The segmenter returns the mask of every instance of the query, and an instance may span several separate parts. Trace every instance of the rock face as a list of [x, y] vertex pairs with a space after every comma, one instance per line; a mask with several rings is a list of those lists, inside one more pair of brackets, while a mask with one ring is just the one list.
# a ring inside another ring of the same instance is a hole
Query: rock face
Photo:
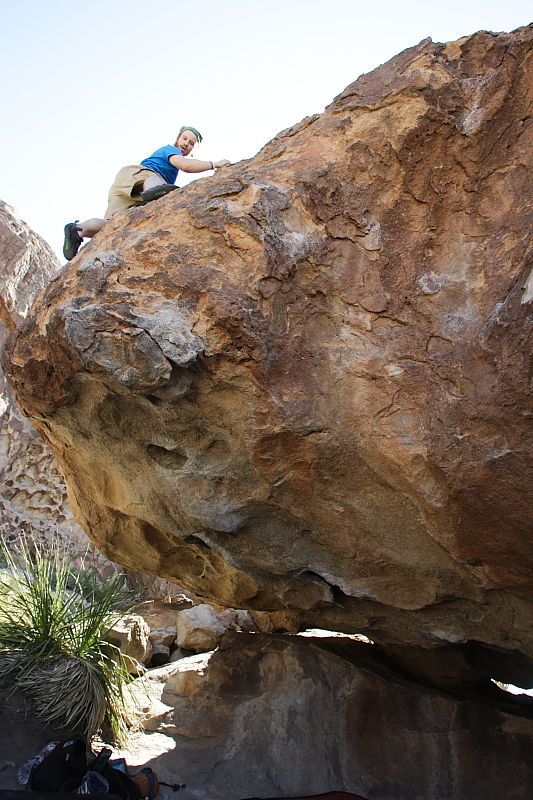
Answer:
[[18, 218], [12, 208], [0, 199], [0, 246], [1, 258], [0, 281], [0, 319], [10, 331], [25, 319], [31, 305], [39, 292], [45, 288], [59, 271], [60, 267], [58, 260], [47, 243]]
[[263, 634], [229, 634], [212, 658], [196, 656], [154, 671], [143, 679], [150, 702], [146, 725], [178, 737], [176, 747], [155, 761], [154, 769], [162, 769], [200, 792], [194, 796], [217, 798], [262, 797], [291, 797], [342, 789], [380, 800], [422, 799], [433, 800], [528, 800], [533, 789], [533, 770], [527, 754], [533, 742], [533, 721], [493, 710], [480, 703], [460, 701], [372, 671], [299, 637], [273, 638]]
[[12, 337], [6, 366], [21, 404], [57, 456], [84, 527], [108, 557], [129, 567], [175, 580], [202, 597], [238, 608], [297, 611], [302, 624], [361, 632], [384, 644], [430, 647], [473, 640], [506, 653], [533, 655], [533, 550], [526, 356], [533, 286], [528, 259], [531, 133], [527, 115], [532, 28], [508, 34], [481, 33], [443, 46], [427, 40], [347, 87], [321, 115], [306, 119], [276, 137], [256, 156], [151, 204], [116, 215], [52, 285], [28, 325]]
[[[73, 548], [82, 552], [87, 549], [88, 541], [68, 506], [65, 484], [51, 451], [27, 419], [19, 412], [10, 387], [0, 368], [0, 536], [8, 542], [19, 538], [22, 531], [29, 532], [42, 541], [59, 536]], [[24, 223], [16, 217], [12, 208], [0, 200], [0, 348], [3, 348], [8, 332], [23, 323], [30, 306], [38, 295], [59, 272], [60, 265], [51, 248]]]
[[[68, 502], [66, 484], [49, 447], [26, 417], [20, 413], [11, 388], [0, 366], [0, 537], [9, 545], [19, 543], [21, 533], [27, 534], [47, 547], [53, 540], [60, 542], [74, 560], [95, 566], [103, 578], [117, 568], [93, 547], [74, 516]], [[23, 324], [36, 297], [58, 276], [60, 269], [59, 261], [47, 243], [20, 220], [10, 206], [0, 200], [0, 350], [3, 350], [9, 332]], [[130, 587], [145, 595], [164, 597], [179, 590], [176, 584], [136, 572], [127, 575]]]
[[[364, 646], [344, 640], [353, 652], [349, 660], [338, 648], [338, 640], [318, 643], [298, 636], [283, 637], [260, 634], [229, 634], [217, 652], [195, 655], [147, 672], [127, 687], [133, 702], [140, 707], [143, 732], [135, 735], [126, 750], [114, 752], [114, 757], [124, 756], [130, 766], [152, 766], [162, 781], [187, 784], [178, 795], [186, 800], [231, 800], [248, 797], [284, 797], [345, 788], [371, 800], [530, 800], [533, 789], [533, 771], [530, 755], [533, 742], [533, 720], [488, 707], [482, 700], [464, 699], [419, 686], [386, 669], [374, 669]], [[21, 715], [21, 697], [0, 707], [0, 790], [17, 788], [16, 769], [52, 738], [62, 738], [54, 731], [43, 731], [34, 718]], [[174, 795], [163, 787], [163, 799]]]

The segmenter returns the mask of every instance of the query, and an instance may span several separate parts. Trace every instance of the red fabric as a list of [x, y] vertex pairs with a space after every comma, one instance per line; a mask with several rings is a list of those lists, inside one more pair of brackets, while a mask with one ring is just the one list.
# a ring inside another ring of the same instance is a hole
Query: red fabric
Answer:
[[[287, 798], [268, 798], [263, 800], [365, 800], [365, 798], [354, 794], [343, 792], [333, 792], [324, 794], [309, 796], [303, 796]], [[258, 798], [251, 798], [248, 800], [261, 800]]]

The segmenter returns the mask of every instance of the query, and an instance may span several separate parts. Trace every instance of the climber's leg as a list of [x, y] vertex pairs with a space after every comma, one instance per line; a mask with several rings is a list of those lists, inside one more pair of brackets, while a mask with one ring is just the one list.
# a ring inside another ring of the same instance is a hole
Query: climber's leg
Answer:
[[97, 233], [101, 230], [106, 220], [99, 218], [90, 218], [90, 219], [77, 223], [77, 227], [80, 234], [84, 238], [91, 238]]
[[71, 260], [74, 258], [83, 242], [83, 238], [90, 238], [96, 234], [101, 229], [104, 224], [105, 220], [98, 218], [91, 218], [81, 223], [77, 220], [71, 223], [67, 223], [64, 228], [64, 235], [63, 254], [66, 259]]
[[145, 201], [142, 196], [143, 189], [165, 184], [164, 179], [152, 170], [138, 165], [131, 165], [121, 169], [117, 175], [109, 191], [108, 204], [105, 214], [105, 220], [109, 218], [119, 211], [123, 211], [136, 205], [142, 205]]
[[162, 185], [168, 185], [162, 177], [153, 171], [151, 174], [146, 177], [143, 182], [143, 192], [154, 187]]

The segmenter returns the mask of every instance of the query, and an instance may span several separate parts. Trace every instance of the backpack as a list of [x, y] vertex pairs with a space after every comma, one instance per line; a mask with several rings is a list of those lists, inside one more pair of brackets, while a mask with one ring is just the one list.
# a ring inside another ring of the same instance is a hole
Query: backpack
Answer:
[[30, 761], [31, 768], [25, 788], [36, 791], [68, 792], [72, 786], [74, 790], [79, 786], [87, 770], [87, 750], [85, 740], [81, 737], [77, 736], [61, 742], [53, 742], [48, 745]]
[[110, 761], [112, 750], [104, 747], [95, 758], [88, 759], [86, 740], [80, 736], [75, 736], [70, 739], [50, 744], [34, 760], [25, 789], [41, 792], [72, 793], [88, 796], [95, 794], [110, 794], [117, 795], [124, 800], [153, 800], [159, 791], [159, 782], [155, 773], [149, 768], [144, 768], [136, 775], [132, 777], [127, 774], [125, 760]]

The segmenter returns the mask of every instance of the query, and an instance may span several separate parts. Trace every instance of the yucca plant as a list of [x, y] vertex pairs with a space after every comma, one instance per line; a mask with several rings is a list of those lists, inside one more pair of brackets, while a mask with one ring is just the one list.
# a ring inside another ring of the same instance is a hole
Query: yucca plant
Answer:
[[126, 658], [118, 648], [106, 641], [105, 635], [110, 626], [131, 607], [126, 593], [124, 575], [115, 575], [100, 584], [93, 570], [77, 571], [71, 568], [57, 546], [46, 552], [40, 547], [23, 540], [14, 554], [2, 545], [3, 557], [7, 567], [0, 575], [0, 693], [5, 695], [21, 689], [30, 700], [36, 713], [44, 722], [66, 730], [85, 734], [89, 739], [105, 727], [116, 742], [123, 742], [127, 733], [131, 712], [126, 702], [125, 687], [130, 680]]

